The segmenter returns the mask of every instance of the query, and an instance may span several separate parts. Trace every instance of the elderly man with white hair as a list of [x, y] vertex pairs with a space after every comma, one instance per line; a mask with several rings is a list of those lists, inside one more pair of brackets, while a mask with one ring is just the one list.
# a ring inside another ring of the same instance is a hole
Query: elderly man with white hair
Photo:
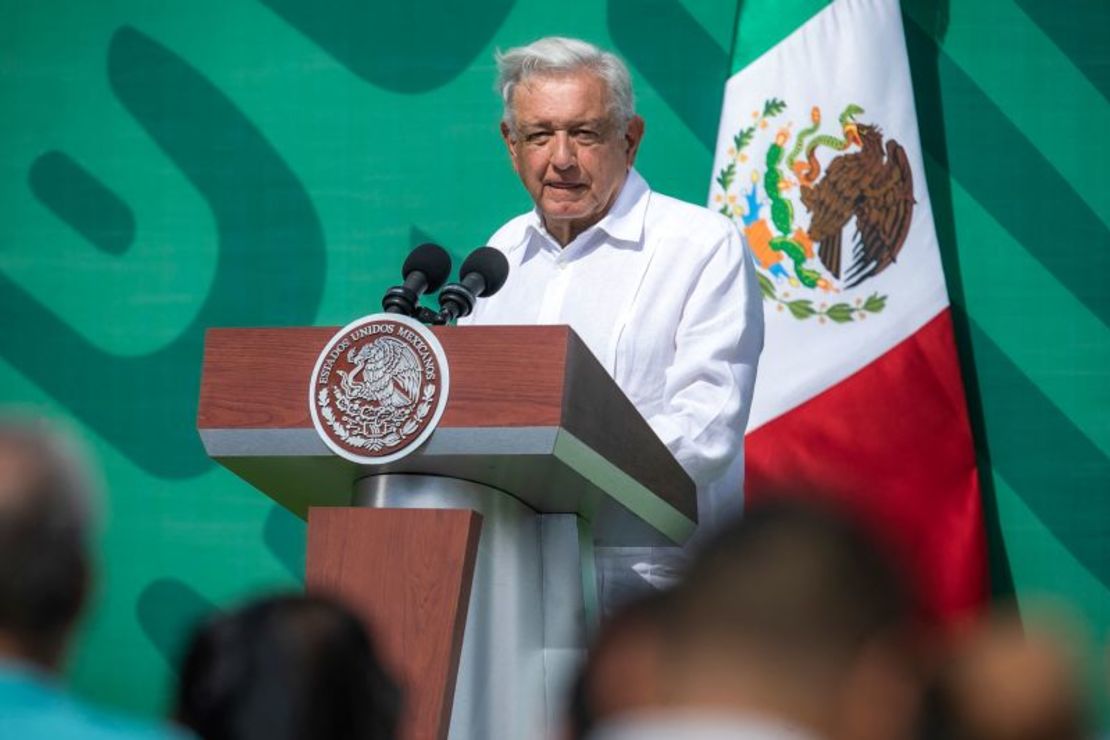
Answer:
[[[574, 328], [698, 486], [699, 537], [739, 513], [742, 501], [743, 439], [763, 336], [762, 306], [751, 259], [734, 224], [726, 216], [654, 192], [633, 166], [645, 130], [644, 120], [636, 115], [629, 71], [619, 58], [584, 41], [552, 36], [498, 55], [498, 90], [505, 104], [501, 132], [516, 171], [536, 208], [507, 222], [489, 241], [509, 258], [510, 278], [500, 293], [479, 304], [467, 324], [567, 324]], [[657, 585], [666, 583], [683, 560], [679, 551], [626, 551], [619, 557], [599, 552], [603, 604], [616, 605], [624, 591], [643, 580]]]

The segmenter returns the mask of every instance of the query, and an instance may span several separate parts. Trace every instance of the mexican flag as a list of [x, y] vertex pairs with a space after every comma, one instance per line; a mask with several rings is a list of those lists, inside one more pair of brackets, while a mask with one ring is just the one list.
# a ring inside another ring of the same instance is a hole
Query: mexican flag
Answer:
[[927, 611], [941, 619], [951, 619], [980, 605], [986, 596], [986, 552], [975, 455], [920, 147], [900, 9], [896, 0], [747, 0], [742, 4], [733, 56], [733, 71], [726, 88], [708, 204], [736, 221], [755, 257], [766, 315], [766, 344], [759, 368], [746, 442], [746, 505], [777, 495], [831, 495], [858, 513], [903, 560]]

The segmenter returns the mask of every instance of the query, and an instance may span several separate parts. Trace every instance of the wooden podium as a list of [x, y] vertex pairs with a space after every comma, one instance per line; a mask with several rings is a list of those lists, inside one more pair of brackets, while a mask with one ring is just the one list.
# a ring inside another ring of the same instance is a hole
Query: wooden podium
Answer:
[[542, 736], [563, 712], [563, 693], [598, 619], [593, 546], [645, 546], [683, 543], [697, 525], [694, 484], [583, 343], [568, 327], [437, 327], [434, 331], [446, 353], [452, 378], [447, 405], [437, 429], [417, 452], [387, 465], [359, 465], [332, 454], [317, 434], [309, 413], [309, 380], [318, 355], [336, 328], [214, 329], [207, 333], [197, 428], [209, 456], [308, 522], [306, 587], [339, 595], [367, 619], [385, 660], [407, 689], [403, 738], [497, 739]]

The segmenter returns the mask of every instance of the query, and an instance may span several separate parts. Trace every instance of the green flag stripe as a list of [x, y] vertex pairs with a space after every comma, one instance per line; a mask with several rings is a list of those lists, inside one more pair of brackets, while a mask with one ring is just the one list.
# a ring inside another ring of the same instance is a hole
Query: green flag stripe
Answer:
[[735, 74], [785, 38], [829, 4], [832, 0], [741, 0], [732, 58], [731, 74]]

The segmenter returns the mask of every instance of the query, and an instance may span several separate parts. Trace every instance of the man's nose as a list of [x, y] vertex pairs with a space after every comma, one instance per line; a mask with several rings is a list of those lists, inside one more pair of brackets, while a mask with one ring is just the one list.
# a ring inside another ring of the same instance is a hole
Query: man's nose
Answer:
[[551, 164], [557, 169], [567, 169], [571, 167], [575, 164], [575, 157], [574, 144], [567, 131], [556, 131], [552, 141]]

